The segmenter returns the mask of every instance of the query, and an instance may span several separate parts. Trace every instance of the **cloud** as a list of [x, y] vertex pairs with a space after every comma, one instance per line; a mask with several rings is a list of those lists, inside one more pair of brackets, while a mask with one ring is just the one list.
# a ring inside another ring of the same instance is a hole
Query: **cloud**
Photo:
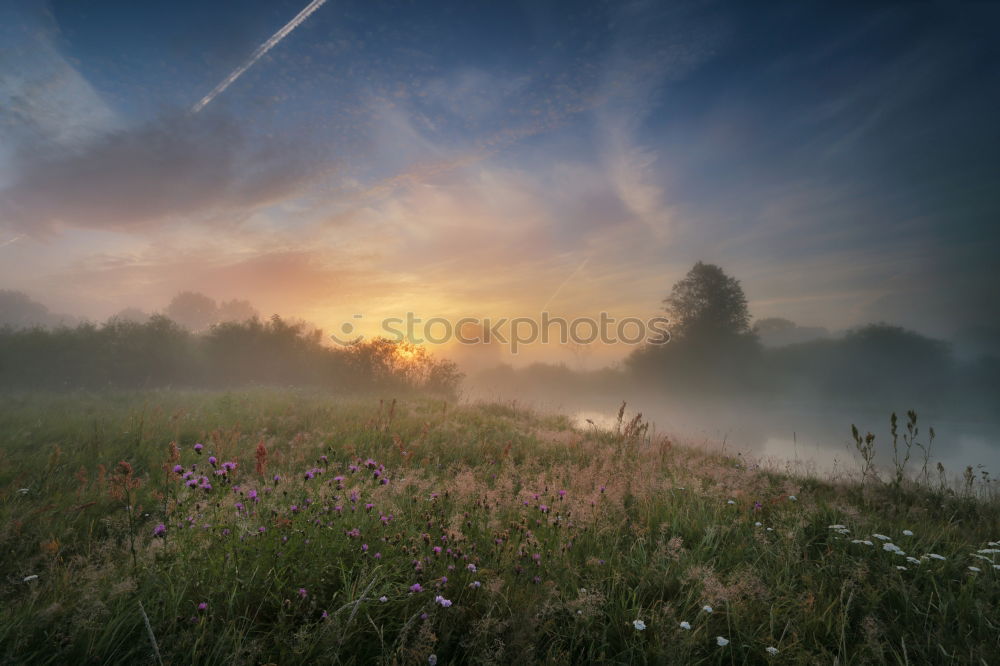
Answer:
[[22, 151], [15, 157], [16, 175], [12, 184], [0, 192], [0, 220], [19, 231], [40, 237], [60, 227], [80, 227], [105, 230], [138, 231], [200, 216], [240, 212], [273, 203], [297, 191], [309, 174], [310, 166], [303, 153], [276, 140], [249, 136], [232, 121], [218, 115], [175, 113], [135, 127], [109, 132], [75, 146], [37, 146], [33, 152]]

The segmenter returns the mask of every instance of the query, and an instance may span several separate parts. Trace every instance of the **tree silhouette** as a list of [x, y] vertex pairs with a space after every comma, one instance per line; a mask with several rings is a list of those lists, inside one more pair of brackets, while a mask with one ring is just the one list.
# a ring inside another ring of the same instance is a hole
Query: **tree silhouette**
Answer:
[[713, 343], [722, 340], [751, 335], [749, 314], [746, 297], [738, 280], [725, 274], [719, 266], [698, 261], [685, 277], [674, 285], [669, 296], [664, 301], [664, 306], [671, 320], [670, 329], [673, 336], [683, 341], [699, 341]]
[[200, 293], [187, 291], [181, 293], [174, 297], [165, 312], [170, 319], [190, 331], [195, 332], [203, 331], [217, 321], [218, 311], [215, 300]]
[[216, 322], [242, 322], [247, 321], [259, 316], [258, 312], [249, 301], [237, 299], [222, 302], [218, 305]]

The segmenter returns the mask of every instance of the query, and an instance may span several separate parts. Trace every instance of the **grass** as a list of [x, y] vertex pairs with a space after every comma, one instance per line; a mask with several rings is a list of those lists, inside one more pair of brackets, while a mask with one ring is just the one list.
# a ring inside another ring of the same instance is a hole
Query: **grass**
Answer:
[[[351, 399], [290, 389], [230, 393], [160, 392], [4, 396], [0, 417], [0, 541], [4, 561], [0, 593], [0, 659], [7, 663], [344, 663], [772, 663], [989, 663], [1000, 651], [997, 553], [998, 519], [997, 502], [903, 484], [831, 482], [788, 474], [648, 436], [645, 427], [575, 430], [566, 419], [507, 403], [458, 405], [418, 395]], [[188, 488], [183, 474], [205, 475], [213, 489]], [[218, 476], [208, 456], [239, 466]]]

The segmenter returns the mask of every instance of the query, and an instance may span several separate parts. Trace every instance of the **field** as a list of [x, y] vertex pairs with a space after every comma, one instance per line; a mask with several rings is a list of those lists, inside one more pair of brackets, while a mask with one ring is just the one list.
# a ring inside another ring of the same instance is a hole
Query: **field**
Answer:
[[1000, 513], [995, 499], [914, 483], [800, 478], [745, 460], [710, 454], [650, 433], [639, 420], [607, 430], [574, 428], [563, 416], [541, 414], [515, 404], [458, 404], [419, 395], [339, 397], [315, 392], [264, 390], [238, 393], [166, 392], [4, 395], [0, 412], [0, 659], [5, 663], [334, 664], [573, 663], [993, 664], [1000, 653]]

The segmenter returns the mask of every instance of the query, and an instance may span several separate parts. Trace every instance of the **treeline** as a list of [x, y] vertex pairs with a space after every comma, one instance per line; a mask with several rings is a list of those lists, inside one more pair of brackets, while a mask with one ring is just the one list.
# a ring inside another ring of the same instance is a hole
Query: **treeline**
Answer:
[[483, 385], [511, 391], [533, 391], [557, 395], [561, 393], [627, 393], [640, 390], [687, 397], [743, 397], [790, 400], [833, 400], [841, 403], [942, 404], [992, 410], [1000, 403], [1000, 358], [988, 355], [962, 359], [954, 354], [949, 344], [894, 325], [876, 324], [856, 328], [839, 337], [820, 339], [778, 347], [765, 347], [753, 336], [736, 336], [704, 342], [693, 338], [675, 340], [665, 345], [643, 347], [634, 351], [620, 368], [577, 372], [563, 365], [538, 363], [518, 370], [506, 365], [485, 371], [477, 378]]
[[154, 315], [144, 322], [113, 318], [103, 324], [84, 323], [73, 327], [0, 328], [0, 389], [144, 388], [165, 387], [211, 388], [261, 384], [328, 387], [332, 389], [415, 388], [450, 394], [456, 391], [462, 376], [453, 362], [435, 358], [422, 349], [384, 339], [372, 339], [337, 349], [325, 344], [322, 331], [274, 316], [264, 321], [255, 316], [245, 321], [220, 323], [200, 334], [193, 333], [163, 315]]

